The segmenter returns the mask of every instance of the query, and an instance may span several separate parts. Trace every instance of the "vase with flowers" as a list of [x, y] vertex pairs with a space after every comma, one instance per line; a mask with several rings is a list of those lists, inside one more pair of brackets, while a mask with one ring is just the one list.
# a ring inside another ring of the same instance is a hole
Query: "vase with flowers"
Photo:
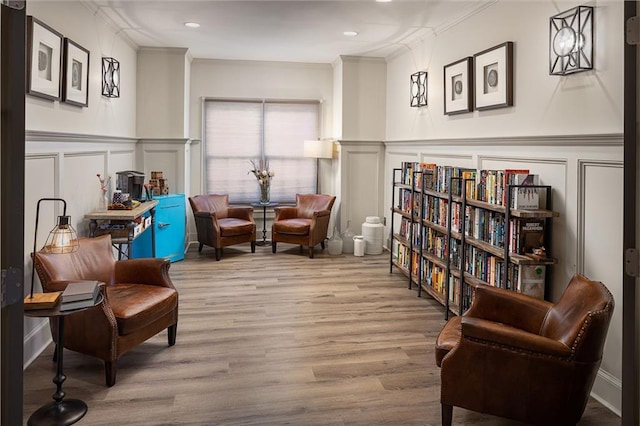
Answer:
[[268, 204], [270, 201], [270, 186], [271, 180], [276, 174], [270, 169], [268, 160], [261, 159], [257, 162], [252, 160], [250, 162], [252, 169], [247, 173], [252, 173], [256, 178], [258, 182], [260, 189], [260, 203], [264, 204]]
[[101, 211], [107, 211], [109, 205], [108, 188], [111, 180], [111, 176], [107, 176], [104, 178], [101, 177], [101, 174], [96, 174], [99, 180], [102, 194], [100, 200], [98, 210]]

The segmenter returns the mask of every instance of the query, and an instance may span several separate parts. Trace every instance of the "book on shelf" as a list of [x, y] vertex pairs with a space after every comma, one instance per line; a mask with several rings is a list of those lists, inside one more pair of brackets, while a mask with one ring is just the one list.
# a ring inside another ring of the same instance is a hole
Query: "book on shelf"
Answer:
[[83, 300], [95, 300], [100, 291], [99, 282], [91, 280], [91, 281], [70, 282], [62, 293], [62, 303], [73, 302]]
[[[511, 207], [517, 210], [535, 210], [539, 208], [539, 188], [518, 188], [512, 192], [512, 205]], [[511, 185], [524, 185], [528, 186], [533, 185], [538, 185], [538, 174], [514, 174], [512, 180]]]
[[56, 291], [57, 292], [38, 293], [34, 293], [32, 298], [29, 294], [24, 299], [24, 310], [43, 309], [47, 309], [52, 308], [59, 302], [60, 296], [62, 292]]
[[530, 169], [505, 169], [503, 177], [503, 188], [504, 188], [502, 205], [505, 206], [507, 205], [507, 193], [506, 188], [508, 188], [508, 185], [513, 185], [513, 176], [517, 174], [522, 174], [527, 175], [530, 173]]
[[545, 252], [544, 248], [545, 226], [545, 220], [541, 218], [537, 218], [533, 219], [527, 219], [511, 220], [510, 226], [511, 230], [511, 244], [510, 251], [514, 253], [523, 254], [529, 254], [539, 252]]

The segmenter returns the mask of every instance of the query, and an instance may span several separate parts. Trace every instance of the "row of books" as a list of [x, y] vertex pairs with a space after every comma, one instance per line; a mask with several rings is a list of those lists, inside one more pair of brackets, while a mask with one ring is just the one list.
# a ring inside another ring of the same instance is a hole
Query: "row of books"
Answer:
[[[497, 247], [504, 247], [505, 241], [505, 218], [503, 214], [467, 205], [465, 216], [460, 214], [460, 204], [454, 204], [453, 207], [451, 228], [453, 232], [460, 232], [463, 219], [465, 223], [465, 235], [480, 241], [486, 242]], [[518, 218], [512, 218], [509, 222], [509, 252], [519, 254], [529, 254], [543, 248], [545, 243], [545, 220], [541, 218], [530, 219]], [[448, 204], [446, 200], [428, 196], [424, 205], [425, 209], [424, 216], [427, 221], [440, 226], [446, 227], [448, 218]], [[417, 246], [421, 246], [419, 223], [413, 223], [408, 219], [403, 217], [401, 222], [400, 235]], [[426, 244], [423, 248], [429, 246], [427, 237], [424, 233], [422, 240]], [[413, 227], [413, 234], [409, 233]], [[426, 233], [431, 231], [422, 230]]]
[[[449, 182], [451, 182], [451, 193], [460, 197], [464, 186], [467, 198], [486, 202], [497, 205], [506, 206], [507, 202], [507, 191], [508, 185], [528, 186], [539, 185], [539, 179], [537, 174], [531, 174], [529, 169], [481, 170], [449, 166], [439, 166], [433, 163], [402, 162], [402, 183], [412, 186], [416, 189], [427, 189], [445, 193], [449, 193]], [[520, 210], [535, 209], [540, 208], [540, 188], [518, 188], [513, 190], [511, 204], [511, 208]]]

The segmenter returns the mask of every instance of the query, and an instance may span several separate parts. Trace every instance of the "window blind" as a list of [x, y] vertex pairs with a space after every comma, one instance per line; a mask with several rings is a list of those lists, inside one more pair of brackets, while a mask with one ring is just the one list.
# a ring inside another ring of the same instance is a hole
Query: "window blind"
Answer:
[[270, 169], [276, 173], [271, 182], [271, 201], [286, 203], [294, 202], [296, 193], [315, 193], [317, 171], [315, 159], [303, 157], [303, 141], [317, 139], [319, 134], [319, 102], [246, 101], [206, 100], [205, 105], [205, 122], [204, 126], [205, 150], [206, 193], [228, 193], [232, 203], [248, 203], [258, 201], [260, 197], [259, 187], [255, 177], [248, 173], [251, 168], [250, 161], [264, 159], [269, 161]]

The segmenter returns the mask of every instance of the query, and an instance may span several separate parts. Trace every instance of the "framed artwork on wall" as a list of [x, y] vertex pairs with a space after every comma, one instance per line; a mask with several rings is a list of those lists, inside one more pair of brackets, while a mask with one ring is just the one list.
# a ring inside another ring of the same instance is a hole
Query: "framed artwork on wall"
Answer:
[[483, 110], [513, 106], [513, 42], [506, 42], [474, 55], [475, 85], [475, 108], [478, 110]]
[[61, 84], [61, 64], [63, 41], [63, 35], [32, 16], [27, 16], [27, 94], [50, 100], [60, 100]]
[[445, 115], [450, 115], [471, 112], [473, 109], [472, 95], [473, 97], [473, 82], [472, 78], [473, 64], [473, 57], [468, 57], [458, 61], [444, 66], [444, 111]]
[[89, 61], [90, 57], [90, 52], [86, 49], [68, 38], [64, 38], [64, 66], [63, 89], [63, 101], [70, 104], [83, 107], [88, 106]]

